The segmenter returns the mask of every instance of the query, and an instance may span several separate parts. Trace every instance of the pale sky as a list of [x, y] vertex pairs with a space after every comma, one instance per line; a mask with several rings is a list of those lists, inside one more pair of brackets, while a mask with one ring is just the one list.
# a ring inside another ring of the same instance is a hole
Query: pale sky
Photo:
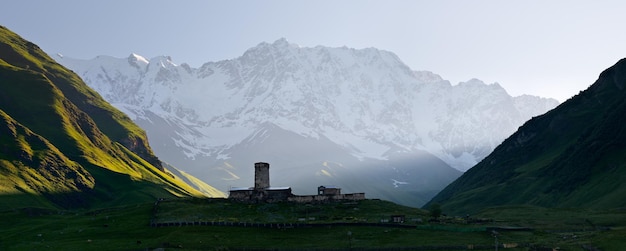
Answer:
[[205, 62], [231, 59], [240, 56], [248, 49], [262, 42], [272, 42], [282, 37], [303, 47], [323, 46], [361, 48], [373, 47], [393, 52], [413, 70], [428, 70], [440, 75], [454, 84], [477, 77], [487, 83], [499, 82], [511, 95], [529, 94], [554, 98], [563, 101], [591, 85], [602, 71], [626, 56], [626, 1], [528, 0], [466, 0], [400, 1], [388, 0], [370, 1], [364, 0], [300, 1], [294, 0], [232, 1], [194, 1], [123, 0], [104, 1], [66, 0], [48, 1], [21, 0], [4, 2], [0, 10], [0, 23], [38, 45], [49, 54], [59, 53], [72, 58], [90, 59], [100, 55], [123, 57], [136, 53], [148, 58], [169, 54], [175, 63], [187, 63], [196, 68]]

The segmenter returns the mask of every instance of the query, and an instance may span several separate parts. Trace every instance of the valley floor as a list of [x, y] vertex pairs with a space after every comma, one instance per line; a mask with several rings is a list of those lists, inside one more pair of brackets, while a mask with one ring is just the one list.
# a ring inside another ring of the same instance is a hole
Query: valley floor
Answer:
[[[30, 208], [0, 212], [0, 250], [154, 250], [160, 248], [167, 250], [345, 250], [493, 250], [496, 239], [493, 235], [496, 230], [499, 250], [550, 250], [557, 247], [561, 250], [620, 250], [626, 246], [626, 210], [598, 211], [549, 209], [526, 207], [494, 208], [469, 218], [463, 217], [443, 217], [439, 222], [429, 222], [428, 211], [400, 206], [384, 201], [368, 200], [356, 203], [307, 204], [243, 204], [222, 200], [182, 199], [89, 211], [56, 211]], [[404, 223], [391, 224], [392, 216], [404, 216]], [[218, 222], [224, 226], [197, 225], [193, 222]], [[154, 227], [154, 223], [186, 223], [165, 227]], [[240, 226], [244, 223], [267, 224], [264, 226]]]

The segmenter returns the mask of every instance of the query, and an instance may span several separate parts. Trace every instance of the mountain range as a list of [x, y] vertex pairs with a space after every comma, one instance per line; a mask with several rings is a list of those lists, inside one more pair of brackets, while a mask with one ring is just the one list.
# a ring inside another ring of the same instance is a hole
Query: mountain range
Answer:
[[461, 214], [476, 212], [489, 207], [519, 205], [565, 208], [611, 209], [625, 207], [626, 186], [623, 181], [626, 176], [626, 108], [626, 59], [622, 59], [614, 65], [601, 73], [597, 81], [586, 90], [571, 98], [554, 109], [527, 122], [501, 144], [493, 152], [434, 197], [426, 207], [439, 203], [444, 211]]
[[[154, 154], [148, 143], [146, 133], [127, 116], [109, 104], [96, 92], [85, 84], [77, 75], [54, 61], [36, 45], [23, 39], [4, 27], [0, 27], [0, 209], [30, 207], [61, 208], [93, 208], [182, 196], [205, 196], [166, 168]], [[221, 192], [214, 190], [212, 196], [220, 196]], [[208, 185], [204, 184], [205, 190], [211, 190]]]
[[77, 74], [106, 100], [124, 112], [146, 131], [154, 150], [161, 159], [224, 191], [231, 186], [249, 186], [252, 182], [252, 164], [261, 160], [272, 164], [272, 185], [291, 186], [297, 194], [314, 194], [318, 185], [337, 185], [349, 192], [365, 192], [367, 197], [388, 199], [405, 205], [420, 206], [469, 168], [480, 161], [524, 122], [557, 106], [556, 100], [526, 95], [512, 98], [498, 83], [486, 84], [476, 79], [454, 85], [432, 72], [411, 70], [393, 53], [373, 48], [364, 49], [317, 47], [301, 47], [282, 38], [271, 43], [262, 43], [234, 59], [206, 63], [198, 68], [174, 63], [170, 57], [162, 56], [148, 59], [133, 53], [127, 58], [100, 56], [90, 60], [74, 59], [57, 54], [54, 58]]

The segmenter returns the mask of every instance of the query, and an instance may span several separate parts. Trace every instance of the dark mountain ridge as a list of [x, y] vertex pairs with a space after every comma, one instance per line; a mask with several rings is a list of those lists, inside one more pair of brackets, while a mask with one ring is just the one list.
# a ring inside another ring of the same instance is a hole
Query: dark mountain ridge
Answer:
[[484, 159], [443, 190], [428, 203], [426, 207], [436, 203], [442, 204], [443, 210], [456, 213], [474, 212], [483, 208], [502, 205], [531, 205], [553, 207], [612, 208], [626, 206], [626, 186], [622, 182], [626, 177], [626, 97], [626, 59], [622, 59], [613, 66], [601, 73], [597, 81], [586, 90], [581, 92], [547, 113], [529, 120]]

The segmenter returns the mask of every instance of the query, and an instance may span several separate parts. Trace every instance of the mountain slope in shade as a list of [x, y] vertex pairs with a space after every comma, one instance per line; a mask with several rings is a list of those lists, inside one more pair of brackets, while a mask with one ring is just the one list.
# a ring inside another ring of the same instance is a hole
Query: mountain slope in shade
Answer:
[[482, 161], [468, 171], [433, 198], [430, 204], [441, 203], [445, 211], [463, 213], [476, 211], [486, 207], [505, 205], [533, 205], [553, 207], [613, 208], [626, 206], [626, 186], [623, 181], [626, 176], [626, 100], [626, 59], [622, 59], [613, 66], [601, 73], [597, 81], [586, 90], [568, 100], [553, 110], [526, 123], [515, 133], [507, 139]]
[[[227, 190], [229, 186], [247, 186], [251, 180], [251, 162], [264, 161], [272, 164], [276, 181], [285, 180], [281, 185], [293, 186], [294, 190], [313, 194], [318, 185], [338, 185], [349, 191], [376, 194], [383, 191], [411, 194], [429, 191], [430, 196], [457, 177], [465, 170], [479, 161], [526, 120], [557, 106], [557, 101], [532, 96], [512, 97], [498, 84], [487, 84], [475, 79], [455, 85], [430, 72], [411, 70], [393, 53], [373, 48], [362, 49], [318, 47], [308, 48], [299, 46], [280, 39], [273, 43], [262, 43], [234, 59], [207, 63], [198, 68], [175, 64], [171, 58], [163, 56], [149, 59], [133, 54], [125, 59], [101, 56], [91, 60], [79, 60], [57, 55], [55, 59], [76, 72], [108, 101], [126, 113], [149, 134], [154, 150], [166, 161], [222, 190]], [[422, 156], [428, 164], [423, 168], [404, 160]], [[413, 201], [415, 206], [430, 198], [405, 195], [403, 201]], [[361, 187], [353, 175], [362, 175], [373, 182]], [[408, 180], [403, 171], [422, 170], [413, 180]], [[329, 163], [336, 163], [344, 171], [329, 170]], [[448, 173], [447, 178], [436, 178], [440, 173]]]
[[[0, 141], [2, 145], [0, 156], [0, 188], [0, 194], [11, 195], [9, 199], [5, 198], [0, 201], [0, 208], [15, 207], [42, 206], [47, 207], [52, 206], [52, 202], [62, 202], [64, 194], [85, 190], [89, 190], [95, 186], [95, 181], [92, 175], [81, 166], [70, 160], [44, 138], [34, 133], [17, 122], [0, 110]], [[19, 194], [45, 194], [44, 198], [36, 196], [15, 196]], [[73, 204], [82, 204], [82, 201], [74, 201]]]
[[88, 207], [152, 200], [159, 197], [186, 196], [202, 196], [202, 194], [174, 176], [163, 167], [148, 145], [145, 133], [126, 116], [102, 99], [98, 94], [83, 83], [78, 76], [55, 62], [36, 46], [3, 27], [0, 27], [0, 128], [0, 171], [4, 182], [0, 185], [0, 198], [7, 202], [2, 206], [11, 207], [29, 206]]

